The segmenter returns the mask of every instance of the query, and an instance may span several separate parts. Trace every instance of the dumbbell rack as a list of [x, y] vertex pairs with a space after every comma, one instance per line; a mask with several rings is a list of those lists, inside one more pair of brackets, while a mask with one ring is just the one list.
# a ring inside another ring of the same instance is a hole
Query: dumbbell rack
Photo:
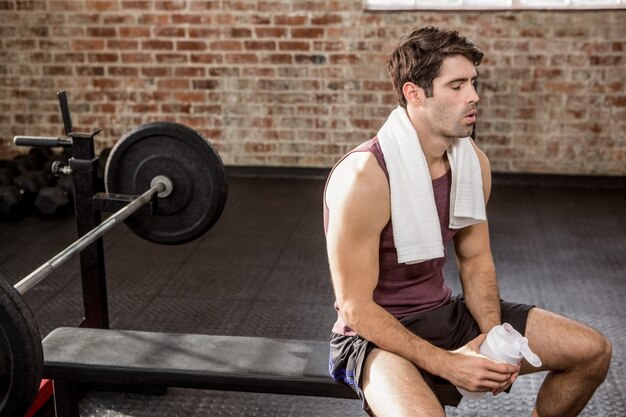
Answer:
[[[97, 175], [99, 160], [95, 153], [94, 138], [100, 131], [99, 129], [89, 133], [74, 132], [66, 93], [62, 91], [57, 94], [67, 138], [51, 138], [20, 136], [16, 137], [15, 144], [21, 146], [62, 147], [69, 147], [72, 151], [72, 157], [68, 160], [73, 182], [75, 214], [78, 237], [82, 237], [101, 223], [101, 213], [94, 207], [94, 197], [98, 186]], [[109, 328], [109, 322], [103, 242], [101, 237], [80, 252], [80, 266], [83, 297], [84, 317], [79, 326], [93, 328]]]

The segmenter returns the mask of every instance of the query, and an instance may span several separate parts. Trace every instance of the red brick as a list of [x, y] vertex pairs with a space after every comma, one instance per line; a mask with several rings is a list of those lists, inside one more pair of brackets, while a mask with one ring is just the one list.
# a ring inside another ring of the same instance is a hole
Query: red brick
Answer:
[[274, 41], [244, 41], [243, 43], [245, 51], [246, 50], [252, 51], [265, 50], [276, 50], [276, 42]]
[[[115, 89], [119, 88], [120, 83], [119, 80], [104, 78], [96, 78], [91, 81], [93, 82], [92, 83], [93, 87], [97, 88], [106, 89]], [[81, 117], [81, 121], [85, 122], [83, 121]]]
[[205, 67], [178, 67], [174, 69], [174, 72], [177, 77], [204, 77], [206, 73]]
[[208, 73], [211, 77], [238, 77], [240, 73], [240, 69], [232, 66], [226, 67], [215, 67], [207, 69]]
[[280, 51], [309, 51], [311, 47], [309, 42], [305, 41], [282, 41], [278, 43]]
[[293, 10], [296, 11], [319, 11], [321, 6], [320, 1], [316, 1], [310, 0], [312, 1], [302, 1], [294, 2], [292, 6]]
[[117, 62], [119, 61], [119, 57], [117, 54], [113, 53], [94, 53], [92, 54], [88, 54], [87, 57], [89, 62], [94, 63], [108, 63]]
[[138, 16], [137, 23], [143, 26], [163, 26], [171, 24], [170, 15], [168, 14], [142, 14]]
[[177, 10], [184, 10], [187, 6], [188, 1], [186, 0], [165, 1], [161, 0], [153, 1], [154, 6], [156, 10], [164, 10], [168, 11]]
[[111, 113], [109, 114], [117, 113], [117, 107], [115, 103], [95, 103], [93, 106], [93, 111], [97, 113]]
[[174, 92], [174, 100], [176, 101], [188, 103], [199, 102], [205, 102], [205, 96], [203, 92], [196, 92], [187, 91], [183, 92]]
[[187, 31], [189, 38], [201, 38], [205, 39], [210, 38], [215, 38], [220, 36], [220, 30], [216, 28], [197, 28], [188, 28]]
[[85, 10], [83, 9], [84, 5], [83, 2], [77, 2], [72, 0], [60, 1], [56, 0], [48, 1], [48, 5], [49, 11], [59, 11], [63, 12], [78, 11]]
[[16, 27], [4, 27], [0, 26], [0, 39], [5, 39], [19, 36], [18, 32]]
[[389, 92], [392, 88], [392, 83], [389, 81], [364, 81], [363, 84], [363, 89], [367, 91], [380, 91]]
[[334, 65], [352, 65], [360, 63], [360, 60], [358, 56], [353, 54], [338, 54], [336, 55], [330, 55], [330, 63]]
[[76, 63], [80, 63], [85, 62], [86, 58], [84, 53], [54, 53], [54, 62], [63, 64]]
[[253, 54], [226, 54], [224, 57], [226, 63], [233, 64], [257, 64], [258, 60], [257, 56]]
[[93, 77], [96, 76], [103, 76], [104, 74], [104, 68], [101, 66], [77, 66], [76, 69], [76, 75], [83, 76]]
[[224, 3], [222, 7], [226, 10], [243, 11], [256, 11], [256, 2], [231, 0]]
[[107, 74], [111, 76], [132, 77], [136, 77], [139, 73], [138, 68], [134, 67], [122, 67], [112, 66], [107, 69]]
[[160, 89], [190, 89], [190, 84], [189, 80], [178, 78], [174, 78], [172, 79], [161, 79], [157, 81], [157, 87]]
[[210, 49], [215, 51], [219, 50], [226, 51], [238, 51], [242, 50], [242, 42], [234, 40], [226, 40], [222, 41], [216, 41], [210, 42], [209, 47]]
[[59, 40], [47, 39], [43, 39], [39, 41], [39, 49], [44, 50], [61, 50], [63, 51], [70, 50], [70, 40]]
[[[217, 10], [219, 10], [221, 5], [220, 6], [220, 1], [203, 1], [197, 0], [190, 3], [191, 9], [193, 11]], [[232, 2], [228, 1], [223, 5], [225, 6]]]
[[87, 31], [87, 35], [91, 37], [114, 37], [117, 35], [116, 30], [114, 27], [93, 27], [89, 28], [88, 26]]
[[312, 18], [311, 23], [313, 25], [338, 25], [342, 23], [343, 21], [341, 15], [333, 14], [328, 14], [321, 16]]
[[324, 29], [318, 28], [291, 28], [291, 34], [292, 38], [322, 38], [324, 35]]
[[180, 38], [185, 37], [185, 29], [181, 27], [158, 27], [154, 29], [154, 35], [158, 37], [178, 37]]
[[141, 74], [142, 76], [151, 77], [163, 77], [170, 76], [171, 74], [171, 68], [167, 67], [160, 66], [158, 67], [142, 67], [141, 70]]
[[284, 1], [267, 1], [259, 0], [257, 3], [257, 10], [262, 13], [272, 13], [284, 11], [285, 7]]
[[156, 54], [155, 57], [156, 62], [161, 63], [184, 63], [188, 62], [188, 58], [186, 54], [176, 53], [168, 53], [164, 54]]
[[157, 113], [159, 109], [159, 105], [155, 103], [136, 103], [131, 106], [131, 112], [136, 113], [149, 114], [153, 113], [151, 114]]
[[73, 75], [73, 68], [70, 66], [44, 66], [43, 69], [43, 74], [47, 76], [58, 76], [60, 75], [65, 76], [69, 76]]
[[143, 27], [120, 27], [119, 30], [119, 36], [122, 38], [145, 38], [150, 37], [150, 29]]
[[308, 21], [308, 17], [304, 15], [276, 15], [273, 17], [275, 25], [294, 26], [298, 26], [306, 24]]
[[533, 78], [536, 79], [553, 79], [558, 78], [562, 79], [564, 74], [563, 75], [563, 70], [559, 69], [552, 68], [548, 69], [544, 69], [538, 68], [540, 69], [535, 69], [533, 72]]
[[213, 63], [222, 63], [223, 61], [223, 56], [220, 54], [192, 54], [191, 57], [191, 62], [196, 63], [212, 64]]
[[193, 80], [192, 84], [192, 88], [195, 90], [211, 90], [220, 88], [220, 82], [217, 80], [210, 79], [207, 79], [203, 80]]
[[173, 50], [173, 41], [157, 40], [145, 40], [141, 42], [141, 48], [145, 50]]
[[203, 23], [201, 15], [193, 14], [175, 14], [171, 16], [171, 22], [174, 24], [191, 24], [198, 25]]
[[[247, 77], [274, 77], [277, 71], [273, 68], [261, 67], [262, 68], [250, 67], [244, 67], [242, 70], [242, 76]], [[287, 62], [291, 64], [291, 61]]]
[[545, 88], [550, 91], [555, 92], [566, 93], [570, 94], [576, 92], [579, 88], [579, 83], [563, 82], [545, 82]]
[[[38, 10], [46, 10], [47, 4], [39, 0], [33, 0], [19, 1], [14, 2], [17, 10], [27, 10], [31, 11]], [[11, 2], [1, 2], [6, 3], [11, 4]], [[0, 6], [0, 9], [2, 9], [2, 6]]]
[[610, 107], [626, 107], [626, 96], [609, 96], [611, 97], [606, 97], [604, 100], [604, 105]]
[[138, 41], [134, 40], [121, 40], [117, 39], [115, 40], [107, 40], [106, 45], [107, 45], [107, 49], [111, 50], [137, 50], [139, 46]]
[[121, 56], [121, 62], [126, 63], [149, 63], [153, 62], [152, 55], [147, 53], [123, 53], [119, 56]]
[[206, 43], [202, 41], [177, 41], [176, 45], [176, 49], [180, 51], [202, 51], [207, 49]]
[[344, 51], [347, 49], [345, 43], [342, 41], [313, 41], [313, 49], [317, 51], [334, 52], [340, 51]]
[[121, 0], [121, 3], [122, 9], [143, 10], [149, 10], [153, 2], [151, 1], [141, 1], [125, 0]]
[[36, 41], [33, 39], [8, 39], [4, 41], [4, 47], [8, 50], [14, 50], [21, 51], [25, 50], [36, 49]]
[[282, 38], [287, 37], [287, 29], [281, 27], [263, 28], [255, 28], [255, 33], [257, 37], [262, 38], [270, 37], [277, 38]]
[[[29, 55], [30, 62], [35, 63], [44, 63], [51, 62], [52, 60], [52, 54], [48, 52], [34, 52]], [[0, 74], [5, 74], [6, 76], [6, 72], [4, 72], [0, 71]]]
[[290, 64], [294, 62], [294, 57], [290, 54], [270, 54], [261, 56], [261, 63], [278, 65], [285, 64]]
[[113, 11], [118, 10], [118, 6], [117, 2], [109, 1], [97, 1], [91, 0], [85, 2], [85, 9], [88, 11], [94, 11], [98, 12]]

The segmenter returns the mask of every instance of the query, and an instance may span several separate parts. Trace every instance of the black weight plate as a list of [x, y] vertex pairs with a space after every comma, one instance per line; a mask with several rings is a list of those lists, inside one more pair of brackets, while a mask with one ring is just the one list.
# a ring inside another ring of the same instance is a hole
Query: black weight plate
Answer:
[[170, 195], [159, 199], [155, 216], [133, 215], [125, 220], [130, 229], [139, 236], [152, 242], [164, 244], [181, 244], [199, 237], [207, 231], [218, 219], [226, 202], [227, 190], [227, 182], [224, 167], [220, 158], [209, 142], [193, 129], [180, 124], [168, 122], [155, 122], [140, 126], [119, 140], [111, 151], [105, 169], [105, 183], [107, 193], [139, 195], [148, 190], [153, 179], [160, 175], [168, 177], [174, 185]]
[[23, 416], [37, 394], [41, 380], [43, 364], [43, 357], [41, 339], [33, 314], [19, 293], [4, 279], [0, 278], [0, 416]]

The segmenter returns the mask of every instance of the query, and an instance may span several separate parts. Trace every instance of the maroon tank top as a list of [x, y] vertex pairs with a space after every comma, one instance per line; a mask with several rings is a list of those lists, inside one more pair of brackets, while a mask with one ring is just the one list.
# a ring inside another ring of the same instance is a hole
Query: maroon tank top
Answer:
[[[451, 298], [451, 290], [445, 283], [443, 269], [447, 259], [447, 253], [445, 247], [451, 240], [458, 230], [449, 228], [449, 214], [451, 179], [451, 171], [449, 170], [441, 177], [437, 178], [432, 181], [436, 206], [440, 222], [444, 247], [444, 256], [439, 258], [411, 265], [399, 264], [393, 238], [393, 228], [391, 219], [383, 229], [380, 236], [379, 279], [373, 295], [374, 301], [398, 319], [413, 314], [434, 309], [449, 303]], [[356, 152], [372, 152], [388, 179], [389, 177], [383, 155], [376, 137], [358, 146], [344, 157]], [[339, 314], [337, 320], [333, 328], [333, 332], [346, 335], [355, 335], [354, 331], [343, 322]], [[324, 203], [324, 229], [327, 230], [330, 213], [328, 207]]]

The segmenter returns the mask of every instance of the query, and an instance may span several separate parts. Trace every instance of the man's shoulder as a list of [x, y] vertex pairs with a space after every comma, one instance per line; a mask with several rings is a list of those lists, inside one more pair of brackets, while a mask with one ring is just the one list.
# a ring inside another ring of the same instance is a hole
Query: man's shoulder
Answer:
[[334, 168], [329, 179], [326, 194], [327, 201], [340, 200], [347, 198], [369, 198], [372, 202], [382, 198], [388, 199], [389, 193], [389, 186], [386, 175], [380, 166], [374, 154], [370, 152], [352, 152], [342, 159]]

